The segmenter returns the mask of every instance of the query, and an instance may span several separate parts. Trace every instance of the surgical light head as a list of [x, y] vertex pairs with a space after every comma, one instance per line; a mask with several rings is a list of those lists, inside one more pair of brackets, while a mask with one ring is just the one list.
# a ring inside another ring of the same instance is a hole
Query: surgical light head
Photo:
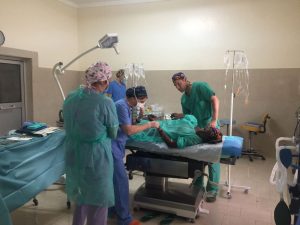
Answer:
[[80, 58], [90, 52], [96, 49], [101, 48], [103, 49], [108, 48], [114, 48], [115, 52], [118, 54], [119, 54], [118, 49], [117, 51], [116, 45], [118, 42], [118, 35], [115, 33], [108, 33], [100, 39], [97, 44], [97, 46], [91, 47], [93, 48], [87, 50], [76, 57], [68, 63], [65, 65], [61, 62], [56, 63], [53, 68], [53, 74], [55, 79], [57, 83], [62, 96], [63, 100], [65, 100], [65, 96], [62, 87], [58, 78], [58, 75], [62, 75], [67, 68]]
[[119, 52], [117, 48], [116, 49], [116, 45], [118, 42], [118, 35], [115, 33], [109, 33], [107, 34], [98, 41], [98, 47], [101, 48], [114, 48], [117, 54], [119, 54]]

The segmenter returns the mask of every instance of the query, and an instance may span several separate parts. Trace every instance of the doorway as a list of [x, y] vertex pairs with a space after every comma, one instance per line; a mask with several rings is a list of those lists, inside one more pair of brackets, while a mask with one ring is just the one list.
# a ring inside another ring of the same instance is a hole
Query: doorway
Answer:
[[26, 117], [25, 100], [25, 88], [26, 86], [25, 81], [24, 62], [15, 60], [0, 59], [0, 125], [0, 135], [2, 136], [7, 134], [9, 130], [18, 129], [21, 127]]

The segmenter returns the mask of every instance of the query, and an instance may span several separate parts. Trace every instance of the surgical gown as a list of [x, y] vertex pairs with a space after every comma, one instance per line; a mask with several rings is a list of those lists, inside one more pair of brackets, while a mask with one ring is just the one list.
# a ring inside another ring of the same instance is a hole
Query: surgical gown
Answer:
[[85, 204], [90, 205], [94, 205], [100, 207], [109, 207], [114, 205], [113, 169], [113, 163], [111, 147], [111, 139], [108, 135], [110, 129], [118, 129], [118, 120], [115, 106], [112, 100], [103, 94], [82, 87], [70, 94], [64, 103], [63, 109], [66, 134], [66, 140], [65, 144], [66, 150], [66, 188], [68, 197], [79, 205]]
[[[182, 110], [184, 114], [193, 114], [197, 119], [199, 128], [204, 128], [209, 125], [211, 121], [213, 113], [212, 102], [211, 104], [211, 99], [215, 94], [208, 84], [204, 82], [193, 82], [191, 91], [190, 95], [183, 94], [181, 100]], [[209, 172], [209, 180], [215, 183], [218, 183], [220, 179], [220, 163], [215, 163], [208, 166]], [[209, 181], [206, 188], [207, 192], [208, 191], [218, 192], [218, 186], [212, 185]], [[202, 186], [203, 184], [203, 178], [199, 178], [201, 179], [197, 179], [196, 184]], [[219, 125], [216, 126], [219, 128]]]
[[210, 122], [212, 118], [213, 112], [213, 110], [211, 102], [211, 97], [215, 95], [215, 94], [208, 84], [204, 82], [194, 82], [193, 84], [192, 82], [192, 87], [190, 95], [183, 94], [181, 100], [182, 109], [184, 114], [191, 114], [195, 116], [198, 122], [198, 126], [201, 128], [205, 128]]

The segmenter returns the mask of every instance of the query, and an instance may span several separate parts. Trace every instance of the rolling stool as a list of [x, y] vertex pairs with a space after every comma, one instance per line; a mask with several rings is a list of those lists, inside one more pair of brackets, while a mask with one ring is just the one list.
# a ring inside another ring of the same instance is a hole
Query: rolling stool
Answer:
[[248, 155], [250, 161], [253, 161], [253, 157], [257, 157], [263, 159], [261, 160], [265, 160], [265, 157], [261, 154], [256, 151], [255, 150], [252, 145], [252, 141], [253, 135], [257, 135], [259, 133], [265, 133], [266, 131], [266, 126], [267, 120], [271, 118], [268, 113], [264, 115], [262, 123], [248, 122], [243, 125], [242, 124], [242, 128], [248, 131], [249, 135], [249, 147], [247, 150], [243, 150], [242, 153], [242, 155]]

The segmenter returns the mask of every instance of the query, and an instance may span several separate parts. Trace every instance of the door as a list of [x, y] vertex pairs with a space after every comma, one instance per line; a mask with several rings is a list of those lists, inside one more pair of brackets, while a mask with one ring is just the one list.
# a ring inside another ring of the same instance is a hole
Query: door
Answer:
[[8, 60], [0, 59], [0, 136], [6, 135], [9, 130], [18, 129], [22, 126], [23, 122], [25, 119], [25, 94], [24, 90], [25, 86], [24, 71], [24, 63], [20, 61]]

